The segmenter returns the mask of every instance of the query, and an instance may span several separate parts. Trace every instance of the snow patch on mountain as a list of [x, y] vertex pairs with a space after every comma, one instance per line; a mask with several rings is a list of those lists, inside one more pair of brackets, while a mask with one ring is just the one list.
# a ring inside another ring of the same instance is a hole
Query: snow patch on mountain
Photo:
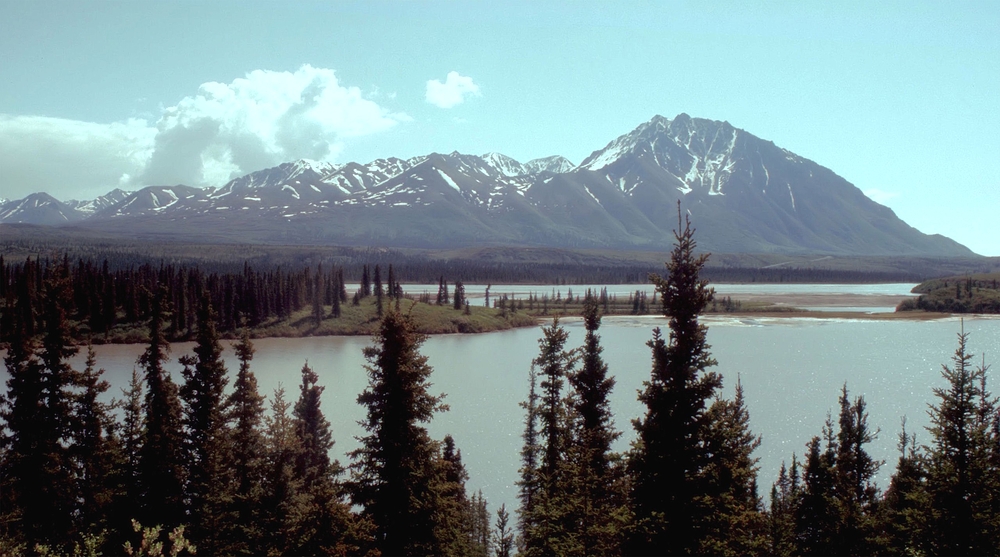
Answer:
[[461, 190], [455, 181], [443, 171], [440, 169], [435, 169], [445, 182], [448, 185], [456, 191], [461, 193]]

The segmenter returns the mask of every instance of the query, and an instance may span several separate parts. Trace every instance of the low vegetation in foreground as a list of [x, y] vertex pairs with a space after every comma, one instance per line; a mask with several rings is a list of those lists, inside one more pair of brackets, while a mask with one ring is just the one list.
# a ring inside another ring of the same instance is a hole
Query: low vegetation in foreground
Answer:
[[926, 281], [916, 286], [912, 291], [920, 295], [915, 299], [906, 300], [897, 307], [897, 311], [919, 311], [961, 313], [1000, 314], [1000, 273], [984, 273], [962, 276], [954, 276]]

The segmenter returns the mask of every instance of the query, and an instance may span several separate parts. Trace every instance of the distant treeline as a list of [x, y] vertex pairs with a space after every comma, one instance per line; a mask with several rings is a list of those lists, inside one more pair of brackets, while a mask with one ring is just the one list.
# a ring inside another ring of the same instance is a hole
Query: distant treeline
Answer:
[[[253, 244], [193, 244], [76, 237], [54, 230], [27, 231], [7, 226], [5, 238], [0, 238], [0, 251], [9, 261], [25, 259], [91, 261], [102, 265], [106, 261], [111, 272], [145, 265], [196, 267], [206, 274], [239, 274], [246, 265], [263, 272], [276, 269], [295, 270], [320, 266], [342, 269], [348, 282], [360, 282], [364, 266], [386, 268], [392, 263], [401, 282], [432, 284], [442, 275], [465, 283], [500, 284], [508, 283], [565, 284], [635, 284], [647, 282], [649, 274], [660, 270], [667, 254], [662, 254], [663, 260], [641, 252], [591, 251], [533, 248], [486, 248], [473, 252], [442, 252], [369, 247], [323, 246], [284, 246]], [[962, 272], [966, 269], [976, 272], [990, 270], [989, 261], [965, 260], [961, 262], [928, 258], [826, 258], [812, 265], [805, 260], [780, 263], [747, 255], [728, 254], [710, 258], [702, 276], [714, 282], [747, 283], [861, 283], [918, 282], [933, 277]]]
[[[57, 261], [27, 259], [23, 262], [10, 263], [0, 258], [0, 341], [13, 330], [16, 321], [30, 337], [40, 333], [46, 281], [65, 280], [71, 295], [62, 303], [67, 318], [79, 324], [78, 338], [98, 337], [118, 326], [145, 326], [153, 310], [154, 293], [161, 292], [172, 311], [164, 328], [167, 339], [190, 338], [196, 330], [195, 323], [198, 304], [205, 298], [217, 310], [219, 330], [230, 333], [243, 326], [252, 328], [269, 319], [284, 319], [306, 307], [320, 308], [319, 320], [327, 316], [324, 306], [330, 306], [331, 317], [339, 317], [341, 305], [350, 299], [345, 284], [344, 270], [340, 268], [306, 267], [294, 271], [277, 268], [260, 271], [245, 265], [240, 272], [206, 272], [196, 267], [168, 264], [154, 265], [146, 263], [114, 270], [107, 260], [99, 264], [82, 258], [73, 263], [67, 258]], [[403, 294], [390, 264], [383, 279], [381, 269], [377, 264], [372, 272], [366, 265], [362, 270], [360, 289], [352, 293], [355, 300], [371, 296], [374, 286], [390, 300]]]
[[[350, 252], [336, 258], [307, 265], [252, 264], [245, 262], [192, 263], [157, 261], [131, 254], [117, 253], [111, 259], [71, 258], [68, 253], [57, 259], [28, 258], [11, 261], [0, 254], [0, 343], [13, 322], [12, 312], [17, 311], [29, 334], [37, 334], [41, 308], [40, 295], [43, 283], [56, 272], [66, 274], [73, 294], [66, 309], [68, 318], [79, 324], [80, 338], [99, 338], [116, 328], [141, 327], [149, 320], [153, 293], [162, 286], [173, 310], [165, 331], [171, 340], [191, 338], [195, 330], [195, 311], [200, 299], [205, 295], [218, 313], [218, 328], [229, 336], [242, 326], [254, 328], [271, 319], [282, 320], [307, 307], [331, 307], [331, 317], [340, 317], [340, 304], [350, 302], [356, 293], [361, 298], [371, 295], [374, 281], [380, 284], [390, 299], [401, 294], [400, 282], [438, 284], [445, 278], [454, 283], [483, 283], [490, 284], [535, 283], [560, 285], [642, 283], [657, 269], [637, 266], [585, 267], [581, 264], [480, 262], [467, 260], [433, 260], [374, 250]], [[908, 276], [888, 273], [778, 268], [759, 269], [705, 268], [702, 276], [716, 282], [879, 282], [907, 280]], [[346, 291], [347, 282], [361, 284], [359, 293]]]

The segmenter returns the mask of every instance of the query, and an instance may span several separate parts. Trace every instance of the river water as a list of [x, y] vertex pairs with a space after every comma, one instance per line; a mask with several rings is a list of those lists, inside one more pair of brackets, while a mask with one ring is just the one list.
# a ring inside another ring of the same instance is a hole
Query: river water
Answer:
[[[1000, 318], [976, 317], [919, 320], [763, 318], [741, 317], [705, 317], [712, 353], [725, 380], [723, 396], [732, 396], [738, 376], [743, 384], [754, 433], [761, 435], [759, 484], [762, 496], [767, 494], [783, 460], [788, 462], [793, 452], [801, 456], [810, 437], [819, 435], [828, 411], [836, 416], [839, 391], [846, 381], [852, 396], [863, 395], [869, 406], [869, 425], [882, 431], [868, 449], [875, 458], [887, 461], [879, 475], [879, 486], [885, 488], [896, 461], [895, 446], [902, 416], [907, 416], [907, 430], [918, 433], [918, 443], [928, 443], [926, 406], [934, 400], [931, 388], [945, 385], [939, 373], [956, 348], [956, 335], [962, 328], [970, 334], [969, 350], [995, 363], [1000, 352]], [[470, 476], [469, 490], [482, 489], [493, 510], [503, 503], [514, 509], [524, 411], [517, 404], [526, 398], [529, 366], [538, 351], [539, 327], [475, 335], [442, 335], [430, 337], [421, 349], [434, 369], [432, 393], [447, 393], [448, 412], [438, 414], [428, 428], [436, 439], [453, 434]], [[286, 388], [286, 399], [297, 399], [301, 367], [306, 361], [321, 377], [323, 407], [336, 440], [334, 455], [347, 465], [346, 453], [357, 447], [364, 410], [355, 400], [367, 384], [362, 349], [372, 341], [366, 337], [315, 337], [311, 338], [254, 340], [258, 352], [252, 364], [262, 392], [269, 396], [278, 385]], [[618, 429], [624, 433], [615, 448], [624, 451], [634, 436], [630, 420], [641, 415], [643, 409], [635, 395], [650, 374], [651, 356], [646, 344], [654, 327], [667, 325], [664, 317], [606, 317], [600, 330], [605, 359], [618, 382], [610, 398]], [[98, 365], [105, 369], [115, 397], [127, 383], [142, 345], [97, 346]], [[585, 332], [578, 318], [563, 321], [570, 333], [569, 346], [580, 346]], [[192, 342], [173, 345], [169, 367], [179, 381], [178, 357], [191, 352]], [[231, 376], [239, 366], [228, 344], [224, 355]], [[874, 286], [854, 287], [853, 293], [885, 294]]]

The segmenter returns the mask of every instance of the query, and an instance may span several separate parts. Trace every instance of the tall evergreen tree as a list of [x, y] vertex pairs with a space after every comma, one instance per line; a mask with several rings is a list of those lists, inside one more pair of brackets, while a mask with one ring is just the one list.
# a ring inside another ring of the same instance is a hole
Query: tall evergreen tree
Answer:
[[314, 280], [311, 303], [313, 323], [317, 328], [321, 323], [324, 315], [323, 308], [323, 292], [321, 287], [323, 283], [322, 278], [321, 270], [318, 270]]
[[938, 400], [930, 409], [932, 443], [927, 449], [927, 485], [933, 510], [928, 527], [934, 533], [928, 553], [966, 555], [995, 554], [1000, 546], [1000, 479], [997, 464], [997, 403], [985, 389], [987, 366], [973, 366], [973, 356], [967, 349], [968, 334], [963, 331], [958, 336], [958, 346], [952, 358], [952, 366], [943, 365], [942, 375], [948, 384], [946, 388], [935, 388], [934, 393]]
[[371, 289], [371, 279], [368, 265], [366, 263], [363, 267], [362, 275], [361, 288], [361, 296], [362, 298], [370, 296], [372, 292]]
[[40, 483], [34, 487], [32, 496], [43, 501], [45, 516], [33, 526], [41, 526], [48, 531], [49, 540], [56, 545], [65, 544], [75, 532], [74, 516], [79, 495], [76, 483], [72, 451], [74, 427], [73, 414], [74, 390], [80, 385], [80, 375], [67, 361], [79, 351], [73, 344], [71, 331], [66, 319], [66, 308], [71, 306], [71, 288], [68, 262], [64, 261], [43, 283], [44, 329], [39, 357], [43, 368], [41, 376], [41, 397], [42, 409], [35, 427], [39, 430], [41, 443], [38, 448], [45, 459], [41, 473]]
[[[13, 524], [12, 538], [26, 542], [27, 548], [39, 543], [67, 544], [72, 536], [72, 472], [68, 452], [64, 444], [69, 434], [68, 393], [61, 384], [70, 370], [62, 360], [69, 355], [64, 336], [65, 323], [60, 320], [58, 284], [47, 286], [45, 338], [40, 352], [28, 332], [23, 311], [15, 314], [11, 329], [6, 335], [9, 346], [5, 362], [9, 376], [3, 414], [5, 425], [3, 444], [4, 519], [6, 524]], [[17, 305], [24, 305], [27, 301], [22, 296]]]
[[337, 280], [339, 287], [339, 295], [341, 303], [344, 303], [348, 301], [348, 296], [346, 288], [346, 284], [344, 276], [343, 269], [339, 268], [337, 271]]
[[341, 316], [342, 309], [341, 308], [341, 304], [346, 298], [346, 292], [345, 288], [340, 281], [342, 280], [342, 272], [338, 271], [334, 278], [333, 292], [332, 295], [331, 317], [338, 318]]
[[464, 284], [460, 280], [455, 283], [454, 287], [453, 308], [456, 310], [462, 310], [466, 303], [465, 296], [465, 291]]
[[554, 318], [553, 325], [542, 329], [543, 336], [539, 340], [540, 353], [532, 363], [542, 374], [540, 385], [542, 392], [537, 409], [540, 459], [537, 470], [537, 486], [530, 507], [521, 509], [522, 521], [528, 525], [522, 532], [522, 550], [525, 555], [559, 555], [580, 552], [575, 512], [578, 490], [574, 484], [574, 473], [567, 459], [573, 416], [563, 397], [562, 389], [567, 376], [573, 372], [577, 357], [576, 351], [564, 349], [569, 333]]
[[470, 557], [475, 554], [473, 534], [473, 503], [469, 498], [466, 491], [466, 483], [468, 475], [461, 458], [461, 451], [457, 449], [452, 435], [446, 435], [443, 441], [441, 456], [438, 460], [439, 474], [435, 487], [436, 495], [441, 501], [435, 521], [435, 537], [439, 540], [442, 550], [442, 554], [457, 557]]
[[583, 314], [586, 336], [582, 352], [580, 369], [568, 376], [573, 389], [573, 408], [578, 418], [571, 449], [575, 456], [579, 503], [577, 525], [579, 540], [585, 554], [614, 555], [620, 553], [621, 525], [614, 520], [622, 516], [621, 508], [624, 503], [621, 491], [622, 480], [613, 466], [614, 456], [611, 452], [611, 444], [622, 434], [614, 429], [609, 397], [615, 383], [614, 377], [608, 377], [608, 368], [601, 355], [603, 351], [598, 333], [601, 317], [597, 300], [588, 296], [584, 302]]
[[869, 555], [875, 552], [877, 506], [881, 498], [874, 477], [883, 463], [872, 458], [864, 447], [874, 440], [878, 432], [873, 432], [868, 425], [868, 413], [864, 398], [859, 396], [851, 403], [845, 383], [840, 399], [840, 409], [836, 474], [836, 489], [839, 517], [835, 548], [836, 553], [843, 555]]
[[393, 299], [397, 297], [397, 280], [393, 266], [390, 262], [388, 269], [387, 288], [387, 294], [390, 299]]
[[519, 404], [525, 411], [525, 429], [522, 435], [523, 445], [521, 452], [521, 467], [519, 471], [520, 477], [517, 483], [519, 488], [518, 527], [520, 534], [518, 542], [520, 552], [524, 551], [527, 546], [535, 544], [536, 498], [540, 488], [539, 471], [539, 459], [541, 455], [541, 446], [538, 439], [538, 420], [539, 404], [537, 390], [537, 377], [536, 368], [533, 362], [529, 372], [529, 394], [527, 400]]
[[294, 477], [301, 482], [306, 511], [299, 534], [298, 542], [292, 549], [292, 553], [306, 555], [331, 554], [348, 554], [357, 552], [359, 545], [352, 528], [350, 512], [343, 500], [342, 488], [336, 480], [342, 471], [338, 462], [330, 459], [329, 452], [334, 444], [330, 426], [321, 409], [320, 400], [324, 387], [318, 385], [318, 376], [306, 363], [302, 369], [302, 379], [299, 398], [293, 409], [295, 432], [298, 442], [298, 449], [294, 464]]
[[[653, 353], [653, 367], [650, 380], [645, 382], [639, 399], [646, 407], [646, 416], [633, 422], [638, 435], [630, 461], [632, 479], [631, 500], [634, 517], [625, 553], [638, 555], [692, 553], [699, 547], [703, 530], [697, 527], [710, 511], [704, 503], [705, 471], [709, 459], [703, 447], [710, 423], [706, 413], [706, 404], [721, 386], [721, 375], [707, 370], [716, 364], [708, 352], [705, 326], [699, 324], [698, 316], [712, 300], [714, 292], [699, 275], [708, 255], [695, 256], [694, 230], [688, 220], [682, 230], [675, 230], [675, 247], [667, 264], [668, 274], [665, 278], [655, 274], [650, 277], [661, 297], [663, 313], [669, 318], [669, 340], [665, 340], [657, 328], [649, 345]], [[680, 208], [678, 204], [678, 229], [680, 229]]]
[[[142, 489], [140, 473], [140, 459], [145, 436], [144, 427], [144, 398], [143, 377], [133, 368], [127, 389], [122, 389], [123, 399], [119, 402], [122, 414], [119, 431], [121, 448], [122, 484], [123, 497], [118, 500], [115, 506], [114, 532], [131, 532], [131, 521], [141, 515]], [[109, 542], [116, 541], [111, 547], [119, 547], [124, 540], [114, 540], [113, 535]]]
[[758, 458], [751, 456], [761, 443], [760, 437], [752, 434], [749, 425], [749, 413], [746, 407], [742, 384], [738, 379], [734, 400], [717, 399], [708, 410], [710, 428], [707, 440], [707, 447], [712, 457], [706, 471], [709, 503], [711, 507], [711, 513], [704, 527], [705, 533], [698, 552], [705, 554], [728, 555], [767, 554], [766, 529], [757, 488]]
[[799, 480], [798, 463], [796, 457], [793, 453], [790, 470], [782, 461], [777, 481], [772, 485], [770, 511], [767, 516], [768, 544], [765, 553], [771, 555], [782, 557], [788, 557], [797, 553], [796, 547], [795, 518], [801, 493]]
[[144, 428], [144, 436], [139, 455], [139, 475], [141, 490], [140, 523], [150, 525], [159, 525], [169, 529], [185, 523], [185, 503], [184, 499], [185, 469], [182, 422], [182, 413], [177, 386], [163, 367], [163, 363], [168, 360], [169, 345], [163, 332], [164, 316], [166, 312], [166, 287], [160, 287], [152, 303], [149, 327], [149, 343], [145, 351], [139, 356], [137, 363], [144, 370], [146, 385]]
[[928, 541], [931, 533], [928, 529], [930, 511], [930, 499], [926, 487], [926, 469], [924, 456], [917, 447], [915, 435], [907, 433], [904, 418], [898, 444], [899, 456], [896, 468], [880, 508], [878, 528], [881, 532], [879, 539], [879, 549], [881, 553], [899, 557], [922, 554], [929, 545]]
[[97, 399], [110, 388], [109, 383], [101, 378], [105, 370], [96, 368], [96, 356], [92, 345], [88, 345], [86, 365], [79, 382], [81, 389], [74, 402], [73, 419], [73, 439], [72, 451], [75, 462], [77, 487], [79, 498], [76, 514], [82, 532], [96, 534], [113, 527], [113, 506], [123, 494], [124, 476], [120, 439], [113, 434], [115, 426], [114, 418], [111, 414], [111, 406]]
[[263, 496], [265, 443], [262, 431], [264, 412], [264, 396], [259, 394], [256, 377], [250, 367], [255, 350], [247, 329], [244, 329], [239, 342], [234, 347], [240, 366], [234, 385], [234, 390], [228, 399], [226, 405], [232, 430], [232, 472], [234, 477], [233, 512], [238, 531], [232, 550], [237, 553], [250, 554], [256, 549], [265, 533], [263, 529], [261, 502]]
[[376, 310], [378, 317], [382, 316], [384, 311], [383, 302], [384, 293], [381, 275], [381, 269], [379, 265], [376, 265], [374, 273], [374, 290], [376, 298]]
[[265, 535], [259, 553], [275, 555], [293, 554], [300, 545], [307, 527], [306, 518], [309, 514], [310, 499], [304, 489], [303, 479], [297, 475], [295, 470], [301, 448], [295, 420], [291, 414], [291, 404], [286, 401], [284, 389], [279, 386], [271, 400], [271, 412], [266, 421], [265, 479], [262, 509]]
[[224, 403], [224, 391], [228, 381], [226, 368], [221, 356], [222, 349], [216, 327], [216, 315], [207, 297], [203, 297], [198, 311], [196, 344], [194, 348], [194, 358], [182, 358], [185, 365], [183, 372], [184, 382], [180, 392], [184, 405], [184, 417], [187, 453], [187, 494], [190, 510], [190, 539], [204, 552], [211, 554], [230, 551], [225, 542], [233, 525], [229, 515], [232, 496], [232, 455]]
[[514, 538], [514, 534], [509, 525], [509, 513], [506, 509], [505, 504], [501, 504], [501, 507], [497, 511], [497, 515], [493, 537], [493, 542], [496, 557], [512, 557], [515, 547]]
[[[836, 469], [837, 443], [832, 420], [829, 416], [823, 430], [823, 439], [814, 436], [807, 446], [807, 452], [802, 481], [802, 493], [796, 509], [796, 544], [800, 554], [818, 556], [835, 554], [836, 540], [839, 515], [836, 498]], [[825, 449], [822, 447], [825, 439]]]
[[357, 401], [367, 409], [367, 418], [361, 423], [368, 434], [360, 439], [361, 447], [351, 453], [353, 461], [352, 501], [364, 508], [364, 514], [374, 524], [376, 548], [384, 555], [440, 554], [442, 549], [434, 534], [434, 520], [437, 510], [432, 490], [436, 470], [434, 463], [435, 447], [422, 424], [428, 422], [435, 412], [442, 410], [442, 395], [435, 396], [428, 393], [431, 368], [418, 349], [426, 337], [415, 332], [410, 318], [390, 310], [382, 320], [373, 340], [376, 345], [365, 348], [369, 384]]

